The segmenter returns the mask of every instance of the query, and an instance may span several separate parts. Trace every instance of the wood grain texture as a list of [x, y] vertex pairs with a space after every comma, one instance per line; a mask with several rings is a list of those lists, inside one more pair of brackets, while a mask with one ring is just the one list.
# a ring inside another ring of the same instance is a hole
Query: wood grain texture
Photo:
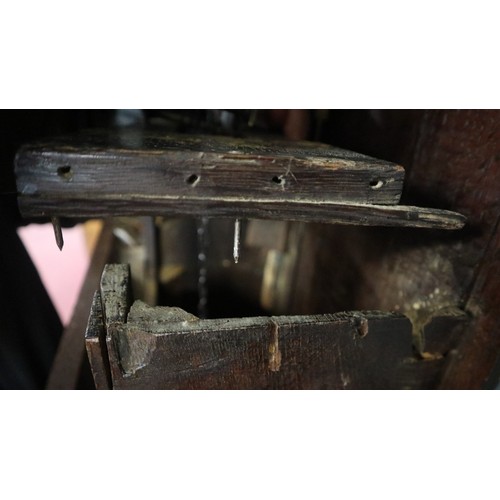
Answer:
[[465, 219], [459, 215], [443, 211], [413, 207], [395, 207], [403, 191], [404, 169], [399, 165], [323, 144], [307, 142], [288, 142], [283, 140], [241, 139], [218, 136], [151, 135], [142, 131], [116, 133], [105, 133], [84, 135], [21, 148], [16, 158], [16, 171], [20, 209], [24, 216], [104, 217], [111, 215], [198, 215], [203, 212], [206, 216], [309, 221], [343, 224], [427, 227], [454, 229], [462, 227]]
[[[407, 172], [403, 203], [431, 206], [460, 212], [467, 217], [467, 225], [463, 231], [445, 234], [432, 231], [411, 231], [401, 228], [365, 228], [309, 225], [305, 243], [308, 249], [300, 260], [297, 279], [303, 284], [295, 289], [292, 307], [297, 312], [309, 314], [348, 309], [393, 310], [415, 317], [436, 317], [424, 341], [424, 351], [443, 353], [449, 366], [445, 372], [441, 388], [479, 388], [484, 386], [500, 353], [500, 330], [497, 325], [500, 306], [499, 271], [500, 157], [500, 110], [435, 110], [416, 113], [381, 111], [379, 121], [370, 120], [370, 112], [348, 113], [335, 125], [342, 130], [343, 141], [338, 137], [331, 138], [343, 146], [403, 163]], [[467, 317], [466, 321], [451, 325], [453, 318], [440, 319], [434, 315], [446, 308], [462, 310]], [[401, 120], [406, 121], [408, 126], [400, 127]], [[336, 250], [332, 259], [331, 247]]]
[[[97, 316], [88, 323], [98, 328], [107, 324], [106, 341], [114, 389], [414, 389], [435, 387], [444, 367], [444, 358], [436, 356], [421, 357], [415, 354], [412, 343], [412, 323], [405, 315], [375, 311], [362, 311], [317, 315], [256, 317], [202, 320], [177, 307], [151, 307], [137, 300], [130, 307], [130, 277], [127, 265], [110, 265], [104, 270], [101, 282], [101, 305], [111, 307], [106, 320], [100, 323], [99, 306], [94, 303]], [[106, 374], [100, 363], [97, 376], [102, 378]]]
[[[64, 199], [73, 196], [99, 199], [108, 195], [119, 195], [130, 198], [193, 197], [211, 199], [238, 197], [244, 199], [261, 198], [271, 201], [309, 200], [319, 202], [345, 202], [383, 204], [397, 204], [401, 195], [405, 170], [399, 165], [322, 144], [306, 142], [288, 142], [283, 140], [239, 139], [221, 136], [154, 135], [141, 131], [126, 131], [118, 133], [94, 133], [23, 147], [16, 157], [16, 173], [19, 191], [23, 197], [48, 196]], [[28, 201], [23, 199], [22, 206]]]
[[115, 380], [115, 388], [128, 389], [138, 388], [159, 389], [292, 389], [391, 388], [400, 387], [403, 361], [412, 359], [411, 342], [411, 324], [402, 316], [378, 313], [346, 313], [337, 315], [309, 316], [258, 317], [222, 320], [201, 320], [162, 322], [156, 318], [149, 323], [145, 322], [125, 324], [113, 331], [123, 372], [122, 377]]
[[215, 217], [233, 217], [311, 221], [344, 224], [432, 227], [454, 229], [463, 226], [464, 218], [457, 214], [413, 207], [395, 207], [402, 193], [404, 170], [399, 165], [318, 143], [277, 141], [207, 136], [155, 136], [142, 132], [123, 132], [119, 134], [91, 134], [22, 148], [15, 159], [20, 208], [24, 216], [104, 217], [110, 215], [205, 215]]
[[[420, 192], [425, 189], [430, 197], [444, 194], [446, 206], [460, 211], [468, 217], [470, 230], [465, 239], [449, 247], [446, 256], [453, 268], [458, 270], [463, 277], [460, 287], [461, 305], [471, 317], [470, 325], [464, 329], [461, 341], [449, 359], [449, 365], [441, 383], [442, 388], [478, 389], [484, 386], [500, 354], [500, 329], [498, 325], [498, 313], [500, 306], [500, 110], [458, 110], [426, 113], [421, 128], [421, 138], [410, 178], [411, 182]], [[424, 164], [432, 167], [426, 175]]]
[[421, 360], [414, 356], [412, 345], [412, 326], [407, 317], [397, 314], [372, 311], [306, 316], [282, 316], [202, 320], [176, 307], [151, 307], [137, 300], [130, 308], [127, 289], [130, 285], [128, 267], [124, 265], [106, 266], [101, 283], [102, 305], [111, 307], [109, 313], [104, 312], [107, 326], [107, 345], [114, 389], [335, 389], [416, 388], [432, 386], [443, 365], [441, 360]]
[[500, 311], [500, 295], [499, 291], [500, 277], [500, 220], [496, 223], [494, 235], [489, 242], [467, 303], [466, 310], [470, 312], [473, 319], [468, 329], [463, 332], [462, 341], [453, 353], [441, 384], [441, 388], [449, 389], [480, 388], [489, 383], [495, 387], [498, 383], [498, 379], [492, 381], [488, 380], [493, 369], [500, 358], [500, 329], [498, 325], [498, 311]]
[[116, 354], [117, 352], [115, 344], [115, 330], [121, 326], [126, 320], [128, 312], [130, 308], [132, 297], [130, 270], [129, 266], [124, 264], [107, 264], [104, 268], [101, 278], [100, 285], [101, 304], [106, 335], [106, 347], [108, 354], [112, 383], [114, 388], [121, 375], [120, 361]]
[[471, 320], [463, 329], [460, 341], [449, 357], [449, 364], [441, 384], [442, 388], [478, 389], [484, 386], [500, 353], [500, 330], [497, 325], [500, 306], [499, 278], [500, 274], [500, 236], [499, 231], [500, 209], [500, 110], [447, 110], [425, 112], [420, 128], [420, 135], [408, 181], [416, 195], [424, 193], [427, 198], [441, 199], [441, 206], [459, 211], [468, 217], [468, 229], [462, 238], [438, 250], [435, 257], [446, 263], [448, 275], [455, 274], [457, 283], [458, 305], [466, 311]]
[[106, 331], [104, 326], [104, 322], [102, 309], [100, 292], [96, 291], [94, 295], [86, 331], [85, 334], [85, 345], [96, 389], [111, 389], [112, 385], [108, 354], [106, 344]]
[[67, 217], [104, 217], [110, 214], [123, 216], [146, 215], [154, 216], [160, 214], [175, 216], [187, 215], [197, 217], [202, 214], [208, 217], [248, 218], [312, 222], [347, 225], [399, 227], [413, 227], [433, 229], [459, 229], [463, 227], [466, 219], [460, 214], [449, 211], [407, 206], [372, 205], [307, 201], [284, 201], [261, 199], [245, 200], [237, 197], [212, 199], [193, 197], [178, 198], [165, 196], [161, 197], [147, 196], [125, 198], [120, 195], [109, 195], [105, 197], [92, 199], [73, 197], [66, 199], [30, 198], [29, 202], [21, 197], [20, 201], [25, 216], [63, 215]]

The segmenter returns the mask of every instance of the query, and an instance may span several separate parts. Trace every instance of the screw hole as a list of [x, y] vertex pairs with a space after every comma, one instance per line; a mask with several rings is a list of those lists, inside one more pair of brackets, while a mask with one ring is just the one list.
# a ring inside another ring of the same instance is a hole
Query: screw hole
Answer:
[[194, 186], [199, 182], [200, 178], [198, 175], [194, 174], [192, 174], [187, 178], [186, 182], [192, 186]]
[[283, 180], [282, 177], [276, 176], [275, 175], [272, 179], [273, 182], [277, 184], [282, 184]]
[[73, 174], [72, 170], [70, 166], [61, 166], [57, 168], [57, 175], [65, 180], [69, 180], [72, 178]]
[[379, 189], [383, 186], [384, 182], [381, 180], [371, 180], [369, 184], [370, 188], [376, 190], [374, 189]]

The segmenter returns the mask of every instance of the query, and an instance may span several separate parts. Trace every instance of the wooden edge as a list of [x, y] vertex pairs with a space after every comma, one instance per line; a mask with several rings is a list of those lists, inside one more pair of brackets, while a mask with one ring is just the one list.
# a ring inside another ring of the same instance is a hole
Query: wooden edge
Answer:
[[121, 378], [121, 368], [119, 355], [114, 333], [116, 329], [125, 324], [132, 300], [132, 292], [130, 270], [129, 264], [107, 264], [104, 267], [100, 282], [101, 303], [106, 334], [106, 345], [110, 367], [112, 386], [116, 387], [116, 381]]
[[236, 197], [211, 197], [135, 196], [108, 195], [100, 198], [58, 198], [19, 196], [19, 204], [22, 214], [26, 217], [50, 216], [67, 217], [95, 217], [145, 215], [154, 216], [160, 214], [173, 216], [184, 215], [197, 217], [202, 213], [208, 217], [246, 218], [314, 222], [347, 225], [407, 227], [454, 230], [460, 229], [465, 225], [466, 217], [458, 213], [445, 210], [399, 205], [380, 205], [315, 202], [313, 200], [281, 201], [262, 199], [243, 199]]
[[94, 295], [86, 331], [85, 334], [85, 343], [90, 365], [96, 388], [97, 389], [112, 389], [109, 361], [106, 344], [106, 332], [104, 326], [100, 292], [96, 291]]
[[[119, 350], [121, 371], [114, 387], [118, 389], [217, 389], [240, 388], [248, 389], [265, 388], [348, 388], [399, 386], [399, 375], [405, 378], [403, 385], [411, 385], [412, 381], [406, 363], [413, 360], [411, 324], [407, 317], [399, 314], [365, 311], [313, 316], [281, 316], [217, 320], [175, 321], [170, 325], [163, 323], [161, 330], [153, 332], [138, 324], [120, 324], [112, 332]], [[382, 361], [384, 363], [380, 381], [372, 379]], [[340, 350], [347, 356], [341, 363], [337, 362]], [[312, 351], [316, 354], [315, 363], [310, 363]]]

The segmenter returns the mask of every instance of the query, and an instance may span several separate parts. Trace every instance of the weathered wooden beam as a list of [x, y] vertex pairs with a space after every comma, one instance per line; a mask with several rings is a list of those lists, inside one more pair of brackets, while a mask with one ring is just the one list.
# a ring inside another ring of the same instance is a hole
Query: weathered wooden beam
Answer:
[[415, 227], [437, 229], [459, 229], [463, 227], [466, 219], [458, 213], [442, 210], [405, 206], [328, 203], [321, 203], [310, 201], [281, 201], [262, 199], [247, 200], [236, 197], [231, 198], [221, 197], [215, 199], [192, 197], [167, 197], [142, 196], [138, 198], [118, 195], [108, 195], [100, 198], [95, 196], [88, 199], [73, 197], [19, 199], [25, 216], [45, 216], [49, 215], [72, 217], [104, 217], [110, 214], [125, 216], [144, 215], [195, 216], [245, 218], [298, 221], [349, 225], [376, 226]]
[[[151, 307], [138, 300], [131, 305], [130, 278], [128, 265], [108, 265], [104, 270], [101, 282], [102, 315], [94, 301], [96, 317], [88, 324], [106, 328], [106, 345], [114, 389], [310, 389], [429, 388], [434, 387], [444, 366], [443, 357], [421, 357], [414, 353], [411, 321], [404, 315], [377, 311], [347, 312], [320, 315], [256, 317], [202, 320], [177, 307]], [[98, 377], [105, 378], [106, 370], [103, 363], [98, 359]]]
[[119, 264], [107, 264], [104, 268], [101, 278], [100, 285], [100, 290], [103, 322], [106, 332], [106, 347], [108, 355], [111, 376], [113, 387], [117, 386], [115, 382], [121, 378], [120, 360], [117, 356], [115, 332], [126, 320], [130, 308], [132, 297], [130, 270], [129, 265]]
[[396, 164], [318, 143], [262, 139], [238, 139], [221, 136], [155, 135], [141, 131], [116, 133], [92, 133], [24, 147], [19, 151], [16, 161], [16, 170], [22, 210], [36, 197], [104, 199], [118, 195], [126, 199], [158, 199], [169, 197], [215, 200], [220, 198], [263, 199], [274, 201], [346, 202], [380, 204], [397, 204], [403, 188], [404, 169]]
[[454, 229], [463, 226], [464, 218], [451, 212], [413, 207], [396, 206], [402, 192], [404, 169], [399, 165], [326, 145], [306, 142], [292, 142], [205, 136], [153, 135], [139, 131], [132, 132], [90, 134], [21, 148], [16, 159], [16, 171], [21, 212], [26, 216], [104, 217], [111, 215], [198, 215], [203, 212], [206, 216], [311, 221], [341, 224], [403, 226]]
[[107, 329], [107, 346], [114, 389], [254, 389], [274, 388], [278, 389], [363, 388], [397, 388], [418, 386], [421, 382], [414, 372], [419, 366], [412, 353], [412, 333], [410, 321], [404, 315], [376, 312], [359, 312], [309, 316], [283, 316], [202, 320], [178, 308], [164, 307], [150, 307], [137, 300], [130, 309], [130, 283], [128, 267], [124, 265], [112, 265], [105, 268], [101, 282], [104, 323]]
[[102, 309], [100, 292], [96, 291], [94, 295], [85, 335], [85, 344], [90, 365], [96, 388], [97, 389], [111, 389], [112, 385], [108, 354], [106, 344], [106, 331], [104, 326], [104, 322]]
[[388, 388], [412, 387], [422, 381], [408, 375], [410, 364], [413, 360], [410, 322], [402, 315], [377, 312], [359, 312], [312, 316], [286, 316], [201, 320], [174, 308], [151, 308], [136, 301], [132, 307], [127, 323], [113, 330], [115, 356], [120, 360], [121, 376], [114, 379], [115, 388], [128, 389], [301, 389]]

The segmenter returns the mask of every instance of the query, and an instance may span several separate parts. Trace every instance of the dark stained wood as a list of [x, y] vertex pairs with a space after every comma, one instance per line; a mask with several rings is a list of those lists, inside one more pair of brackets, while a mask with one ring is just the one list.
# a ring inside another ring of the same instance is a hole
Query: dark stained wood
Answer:
[[[485, 385], [495, 365], [500, 358], [500, 328], [498, 322], [498, 314], [500, 310], [500, 225], [497, 221], [494, 235], [487, 248], [486, 252], [483, 256], [481, 266], [475, 280], [474, 286], [467, 302], [466, 309], [471, 313], [473, 320], [468, 329], [464, 331], [463, 339], [451, 359], [441, 384], [441, 388], [450, 389], [479, 388]], [[498, 380], [490, 382], [498, 384]]]
[[456, 348], [461, 338], [461, 335], [464, 327], [470, 327], [469, 320], [469, 316], [462, 310], [455, 307], [449, 307], [435, 310], [430, 317], [418, 318], [414, 325], [414, 333], [421, 336], [416, 343], [416, 346], [423, 355], [428, 357], [437, 356], [446, 356], [451, 350]]
[[16, 160], [16, 173], [19, 191], [24, 196], [50, 196], [60, 198], [86, 195], [97, 199], [117, 194], [127, 198], [196, 197], [203, 199], [217, 199], [221, 197], [263, 198], [269, 201], [280, 201], [300, 199], [319, 202], [341, 202], [383, 204], [397, 204], [403, 188], [404, 170], [401, 166], [323, 144], [264, 139], [238, 139], [222, 136], [154, 135], [142, 131], [117, 133], [92, 133], [24, 147], [18, 154]]
[[176, 307], [150, 307], [140, 301], [135, 301], [129, 310], [126, 288], [131, 285], [127, 265], [106, 266], [101, 283], [102, 303], [110, 307], [109, 313], [105, 312], [109, 353], [114, 389], [328, 389], [411, 388], [432, 387], [443, 366], [441, 359], [421, 359], [415, 356], [412, 347], [412, 324], [404, 315], [371, 311], [308, 316], [281, 316], [202, 320]]
[[115, 388], [184, 389], [258, 389], [385, 388], [398, 387], [401, 383], [399, 373], [404, 359], [411, 359], [411, 326], [405, 317], [374, 313], [347, 313], [329, 316], [261, 317], [222, 320], [160, 321], [156, 318], [151, 322], [129, 323], [114, 330], [119, 356], [124, 373], [121, 379], [115, 379]]
[[[443, 372], [442, 388], [479, 388], [483, 386], [500, 354], [500, 329], [497, 324], [500, 309], [499, 228], [500, 199], [500, 110], [447, 110], [416, 113], [380, 111], [380, 121], [365, 129], [362, 124], [369, 123], [369, 112], [360, 113], [356, 120], [339, 122], [338, 127], [344, 126], [342, 146], [403, 163], [407, 172], [403, 203], [437, 207], [459, 212], [467, 217], [467, 225], [463, 231], [444, 235], [433, 231], [412, 231], [405, 229], [365, 228], [309, 225], [297, 271], [300, 287], [295, 287], [291, 308], [296, 312], [309, 314], [348, 309], [394, 310], [408, 315], [430, 318], [447, 308], [461, 310], [466, 319], [463, 323], [450, 317], [432, 320], [432, 337], [427, 336], [423, 352], [442, 353], [448, 368]], [[404, 129], [397, 124], [404, 118], [408, 126]]]
[[100, 293], [97, 290], [94, 295], [85, 336], [85, 344], [96, 389], [111, 389], [112, 385], [108, 354], [106, 344], [106, 331], [104, 325]]
[[500, 353], [500, 329], [498, 325], [498, 312], [500, 308], [500, 258], [499, 220], [500, 216], [500, 110], [452, 110], [426, 112], [421, 123], [418, 142], [408, 181], [415, 194], [413, 198], [441, 199], [441, 206], [463, 213], [468, 219], [469, 230], [458, 240], [438, 249], [435, 257], [446, 264], [446, 274], [455, 276], [457, 284], [458, 305], [465, 310], [472, 320], [463, 329], [463, 335], [449, 362], [441, 387], [468, 389], [483, 387]]
[[63, 332], [47, 383], [47, 389], [72, 389], [76, 388], [80, 371], [85, 354], [85, 343], [84, 336], [94, 293], [98, 287], [102, 271], [110, 256], [113, 239], [111, 224], [106, 223], [103, 228], [91, 259], [85, 280], [81, 290], [70, 322]]
[[198, 216], [202, 213], [208, 217], [251, 218], [314, 222], [344, 225], [414, 227], [433, 229], [461, 229], [465, 223], [465, 217], [457, 213], [449, 211], [408, 206], [401, 206], [325, 203], [294, 201], [243, 200], [238, 198], [228, 198], [208, 199], [185, 197], [181, 199], [164, 197], [143, 199], [126, 199], [119, 195], [111, 196], [99, 199], [81, 199], [74, 197], [60, 200], [41, 198], [32, 199], [33, 206], [24, 205], [24, 216], [36, 216], [50, 214], [71, 217], [104, 217], [111, 214], [124, 216], [166, 214], [173, 216], [187, 215]]
[[107, 264], [104, 268], [101, 278], [100, 285], [101, 302], [103, 315], [104, 324], [106, 331], [106, 347], [108, 356], [113, 387], [117, 386], [115, 382], [121, 378], [120, 360], [117, 356], [116, 341], [116, 336], [115, 332], [126, 320], [131, 303], [132, 297], [130, 270], [129, 265], [117, 264]]
[[119, 135], [92, 134], [22, 148], [15, 159], [20, 209], [24, 216], [104, 217], [111, 215], [205, 215], [211, 217], [224, 217], [311, 221], [341, 224], [400, 226], [453, 229], [461, 228], [466, 220], [458, 214], [430, 209], [396, 206], [402, 191], [404, 172], [402, 166], [318, 143], [277, 141], [205, 136], [155, 136], [142, 132], [123, 132]]
[[[305, 238], [301, 243], [302, 258], [297, 266], [291, 312], [310, 315], [347, 309], [365, 309], [395, 310], [410, 317], [416, 326], [424, 326], [423, 330], [415, 328], [413, 339], [415, 350], [421, 355], [410, 358], [398, 376], [409, 387], [435, 387], [442, 377], [441, 388], [477, 388], [482, 386], [489, 375], [500, 351], [497, 318], [500, 308], [498, 283], [500, 190], [499, 179], [500, 111], [430, 111], [416, 115], [415, 127], [410, 127], [415, 135], [400, 138], [401, 157], [392, 157], [383, 152], [383, 136], [371, 137], [372, 147], [381, 149], [366, 152], [407, 165], [409, 174], [404, 199], [405, 203], [458, 211], [469, 218], [464, 232], [443, 235], [436, 231], [416, 231], [405, 228], [353, 228], [308, 224]], [[259, 209], [262, 214], [282, 220], [288, 218], [269, 204]], [[276, 327], [271, 321], [268, 327], [269, 352], [275, 353]], [[113, 336], [128, 335], [128, 326], [117, 324]], [[73, 209], [75, 214], [87, 202], [80, 198]], [[438, 316], [446, 309], [456, 311], [457, 315]], [[53, 200], [47, 200], [46, 211], [57, 206]], [[361, 140], [358, 127], [353, 126], [353, 135]], [[279, 359], [274, 355], [271, 366], [276, 367]], [[381, 212], [375, 206], [375, 214], [382, 220]], [[395, 142], [392, 137], [387, 143], [393, 148]], [[46, 203], [40, 197], [36, 203]], [[118, 351], [126, 357], [126, 350]], [[117, 377], [123, 377], [123, 372], [118, 372]], [[316, 212], [311, 204], [310, 213]], [[338, 218], [345, 220], [345, 213]]]

